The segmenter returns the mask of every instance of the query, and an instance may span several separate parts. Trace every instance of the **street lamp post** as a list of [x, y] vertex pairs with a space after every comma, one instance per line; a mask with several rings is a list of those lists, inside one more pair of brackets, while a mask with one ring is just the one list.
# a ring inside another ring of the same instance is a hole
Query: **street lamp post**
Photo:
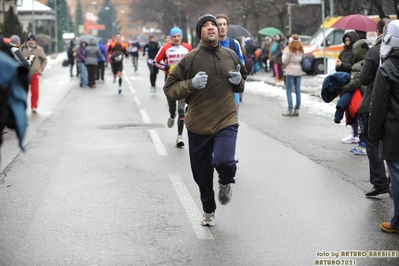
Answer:
[[[36, 28], [35, 21], [35, 17], [34, 2], [36, 1], [32, 0], [32, 32], [35, 36], [36, 33], [35, 28]], [[3, 13], [4, 15], [4, 10]]]
[[57, 11], [57, 0], [54, 0], [55, 17], [55, 53], [58, 54], [58, 28]]
[[291, 3], [286, 3], [288, 11], [287, 10], [288, 15], [289, 25], [289, 30], [288, 34], [291, 35], [292, 33], [292, 27], [291, 12], [291, 6], [296, 6], [299, 4]]

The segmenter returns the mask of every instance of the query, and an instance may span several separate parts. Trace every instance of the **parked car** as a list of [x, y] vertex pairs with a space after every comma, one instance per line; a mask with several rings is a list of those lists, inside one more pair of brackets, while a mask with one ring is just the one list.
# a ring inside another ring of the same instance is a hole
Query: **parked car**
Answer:
[[301, 39], [302, 44], [307, 44], [311, 38], [313, 36], [307, 35], [299, 35], [300, 41]]

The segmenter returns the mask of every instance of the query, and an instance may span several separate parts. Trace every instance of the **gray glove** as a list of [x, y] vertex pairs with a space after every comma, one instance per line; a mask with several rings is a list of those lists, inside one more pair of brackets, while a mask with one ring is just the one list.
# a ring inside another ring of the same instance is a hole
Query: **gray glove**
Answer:
[[202, 89], [206, 87], [208, 76], [205, 72], [201, 71], [199, 71], [194, 77], [192, 80], [192, 84], [195, 90], [196, 89]]
[[239, 85], [241, 81], [242, 77], [242, 76], [240, 72], [240, 65], [237, 65], [236, 70], [234, 71], [229, 71], [230, 76], [229, 81], [231, 83], [234, 85]]

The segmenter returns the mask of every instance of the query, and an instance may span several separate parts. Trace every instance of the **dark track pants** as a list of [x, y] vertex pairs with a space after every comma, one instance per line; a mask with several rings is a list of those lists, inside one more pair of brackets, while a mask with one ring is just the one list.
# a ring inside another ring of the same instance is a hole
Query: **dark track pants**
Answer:
[[224, 184], [235, 183], [236, 164], [234, 158], [238, 128], [238, 125], [234, 125], [225, 128], [212, 135], [199, 135], [188, 131], [190, 162], [193, 175], [195, 181], [199, 187], [202, 204], [204, 212], [209, 213], [213, 212], [216, 208], [213, 186], [213, 180], [214, 168], [218, 172], [219, 178], [219, 183]]

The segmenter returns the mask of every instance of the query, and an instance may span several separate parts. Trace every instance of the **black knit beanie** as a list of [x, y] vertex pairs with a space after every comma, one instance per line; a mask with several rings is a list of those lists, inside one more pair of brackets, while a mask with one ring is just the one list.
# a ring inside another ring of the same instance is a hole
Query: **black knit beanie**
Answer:
[[202, 26], [206, 21], [210, 21], [214, 22], [218, 29], [218, 33], [219, 31], [219, 27], [218, 22], [215, 16], [211, 14], [207, 13], [204, 13], [197, 19], [196, 30], [198, 38], [201, 38], [201, 30]]

